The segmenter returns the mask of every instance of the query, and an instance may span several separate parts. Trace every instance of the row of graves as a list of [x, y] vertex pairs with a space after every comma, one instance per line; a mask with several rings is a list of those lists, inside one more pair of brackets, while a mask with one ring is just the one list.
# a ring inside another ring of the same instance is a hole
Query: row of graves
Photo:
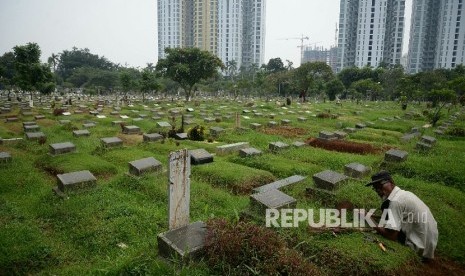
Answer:
[[[112, 126], [121, 126], [122, 135], [143, 135], [143, 142], [156, 142], [165, 139], [160, 133], [145, 133], [135, 124], [123, 124], [129, 120], [135, 123], [146, 120], [154, 122], [159, 129], [170, 129], [174, 126], [163, 119], [183, 116], [182, 121], [187, 125], [202, 121], [210, 125], [209, 133], [216, 137], [229, 130], [216, 125], [225, 121], [234, 122], [234, 129], [243, 129], [245, 120], [252, 131], [258, 131], [264, 127], [289, 126], [293, 121], [284, 117], [291, 114], [299, 123], [306, 123], [308, 116], [313, 116], [311, 111], [302, 109], [294, 110], [280, 108], [277, 113], [262, 109], [234, 109], [225, 107], [212, 111], [205, 106], [199, 106], [198, 111], [194, 108], [173, 108], [169, 105], [154, 104], [154, 108], [144, 107], [143, 112], [135, 109], [128, 111], [138, 116], [129, 118], [126, 110], [112, 104], [111, 99], [90, 99], [74, 99], [75, 106], [62, 106], [59, 124], [65, 125], [73, 121], [79, 121], [84, 113], [95, 116], [97, 121], [109, 117], [119, 118], [111, 122]], [[157, 235], [159, 255], [170, 258], [174, 255], [185, 259], [201, 257], [206, 233], [205, 223], [201, 221], [190, 222], [190, 185], [191, 165], [201, 165], [214, 162], [214, 155], [222, 156], [232, 154], [236, 154], [244, 158], [253, 158], [266, 152], [277, 154], [291, 147], [303, 147], [308, 145], [303, 141], [295, 141], [291, 144], [280, 141], [270, 142], [267, 149], [255, 148], [246, 141], [218, 146], [213, 154], [202, 148], [189, 150], [183, 149], [169, 154], [167, 185], [169, 202], [168, 207], [168, 230]], [[250, 205], [248, 210], [244, 210], [244, 216], [264, 218], [267, 209], [295, 208], [297, 199], [283, 192], [283, 188], [308, 180], [307, 176], [293, 175], [255, 188], [250, 195]], [[337, 191], [351, 179], [363, 179], [372, 172], [372, 168], [366, 164], [348, 163], [340, 171], [324, 170], [312, 175], [313, 184], [305, 190], [311, 198], [320, 199], [328, 203], [333, 202]], [[5, 123], [22, 123], [25, 140], [40, 140], [46, 136], [37, 122], [52, 115], [53, 110], [45, 106], [33, 108], [17, 103], [22, 116], [5, 116]], [[98, 179], [88, 170], [56, 174], [57, 186], [52, 189], [58, 195], [64, 198], [75, 196], [74, 192], [89, 189], [98, 184]], [[152, 157], [148, 157], [127, 162], [128, 174], [134, 177], [138, 177], [148, 173], [163, 173], [162, 162]], [[322, 130], [317, 134], [320, 141], [329, 143], [336, 140], [345, 140], [350, 134], [367, 128], [367, 123], [358, 123], [353, 126], [334, 131]], [[429, 136], [421, 135], [419, 128], [415, 128], [400, 139], [404, 141], [420, 138], [415, 147], [420, 150], [428, 150], [436, 144], [436, 138]], [[73, 154], [78, 149], [70, 140], [49, 144], [49, 155]], [[384, 153], [384, 162], [404, 162], [408, 156], [408, 152], [396, 149], [390, 149]], [[87, 137], [91, 135], [91, 129], [100, 123], [86, 120], [82, 122], [82, 129], [72, 131], [73, 137]], [[99, 138], [102, 147], [109, 149], [123, 146], [123, 140], [116, 136]], [[12, 163], [14, 156], [3, 150], [0, 154], [0, 163]], [[454, 114], [442, 127], [442, 131], [453, 124], [459, 114]], [[2, 115], [12, 113], [12, 106], [3, 102]], [[178, 140], [187, 139], [187, 133], [176, 133]], [[2, 138], [1, 142], [7, 145], [9, 141]], [[62, 115], [71, 119], [61, 119]], [[279, 117], [283, 117], [280, 121], [275, 119]], [[258, 119], [255, 123], [251, 118]], [[440, 136], [444, 133], [435, 132]]]

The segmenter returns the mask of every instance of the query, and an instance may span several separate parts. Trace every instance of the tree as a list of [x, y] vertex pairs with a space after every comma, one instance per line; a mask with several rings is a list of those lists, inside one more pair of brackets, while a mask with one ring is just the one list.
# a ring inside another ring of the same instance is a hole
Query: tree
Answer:
[[267, 65], [265, 65], [265, 68], [268, 73], [276, 73], [281, 72], [286, 70], [282, 61], [280, 57], [276, 58], [270, 59]]
[[309, 62], [303, 64], [299, 67], [293, 71], [293, 75], [292, 79], [294, 80], [295, 84], [297, 90], [302, 92], [305, 94], [302, 96], [306, 96], [310, 88], [314, 87], [320, 93], [326, 81], [327, 82], [333, 78], [334, 76], [330, 67], [326, 63], [322, 62]]
[[48, 64], [52, 66], [54, 73], [56, 70], [56, 68], [59, 61], [59, 54], [56, 54], [52, 53], [50, 57], [49, 57], [47, 61], [48, 61]]
[[160, 90], [161, 86], [156, 80], [155, 75], [149, 67], [149, 66], [143, 70], [139, 86], [142, 93], [142, 101], [145, 102], [145, 93]]
[[434, 89], [429, 93], [428, 94], [428, 99], [432, 101], [433, 105], [432, 105], [435, 109], [433, 113], [430, 117], [431, 123], [433, 127], [434, 127], [441, 117], [441, 111], [444, 106], [448, 103], [452, 102], [456, 99], [456, 95], [454, 91], [449, 89]]
[[0, 90], [3, 89], [7, 89], [8, 91], [8, 98], [10, 101], [10, 95], [12, 86], [14, 86], [14, 77], [16, 73], [15, 68], [15, 57], [13, 52], [8, 52], [1, 56], [0, 59]]
[[393, 67], [395, 68], [390, 68], [384, 69], [380, 72], [379, 77], [380, 81], [383, 86], [384, 98], [388, 99], [392, 99], [396, 98], [400, 96], [399, 85], [399, 80], [403, 78], [404, 76], [404, 72], [402, 67]]
[[222, 70], [225, 66], [219, 58], [207, 51], [203, 51], [197, 48], [166, 48], [165, 53], [167, 54], [166, 58], [159, 60], [156, 66], [156, 68], [163, 76], [168, 77], [177, 82], [178, 82], [185, 92], [186, 101], [190, 100], [192, 96], [193, 86], [201, 80], [210, 78], [216, 75], [221, 68]]
[[336, 96], [336, 95], [341, 94], [343, 93], [345, 88], [343, 84], [339, 79], [336, 78], [331, 80], [326, 84], [326, 89], [329, 100], [331, 101], [335, 100]]
[[39, 91], [42, 93], [46, 93], [51, 90], [53, 81], [53, 76], [48, 65], [40, 63], [40, 58], [41, 52], [39, 46], [35, 43], [28, 43], [27, 45], [14, 47], [15, 63], [15, 67], [16, 73], [15, 78], [15, 82], [22, 90], [31, 92], [31, 101], [32, 99], [32, 91]]
[[364, 79], [354, 82], [351, 86], [351, 88], [355, 90], [358, 93], [366, 98], [370, 98], [371, 100], [375, 100], [382, 90], [382, 86], [378, 83], [370, 79]]

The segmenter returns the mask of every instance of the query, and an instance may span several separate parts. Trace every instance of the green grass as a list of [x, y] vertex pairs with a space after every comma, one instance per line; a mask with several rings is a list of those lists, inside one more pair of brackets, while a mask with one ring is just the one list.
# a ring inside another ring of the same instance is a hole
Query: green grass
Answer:
[[[304, 189], [313, 186], [312, 175], [328, 169], [342, 173], [346, 164], [356, 162], [366, 165], [377, 171], [382, 165], [384, 152], [362, 155], [337, 152], [306, 146], [272, 153], [267, 149], [270, 142], [282, 141], [289, 144], [317, 136], [321, 130], [334, 131], [360, 123], [375, 122], [366, 128], [348, 136], [347, 141], [368, 143], [381, 148], [398, 148], [410, 153], [406, 162], [386, 165], [399, 186], [416, 194], [428, 205], [437, 221], [440, 235], [437, 250], [439, 256], [465, 263], [465, 239], [462, 234], [465, 209], [465, 177], [463, 173], [465, 137], [435, 136], [432, 128], [422, 128], [428, 121], [422, 116], [407, 120], [397, 103], [383, 102], [358, 105], [345, 101], [341, 107], [330, 102], [315, 104], [294, 104], [284, 110], [269, 102], [259, 102], [253, 107], [246, 107], [236, 102], [209, 101], [196, 106], [180, 102], [140, 105], [123, 108], [120, 113], [134, 118], [143, 112], [148, 118], [137, 122], [127, 119], [127, 125], [138, 125], [143, 132], [159, 131], [157, 121], [171, 122], [168, 113], [173, 109], [194, 108], [194, 123], [205, 127], [220, 126], [226, 130], [212, 143], [166, 139], [162, 142], [142, 143], [142, 135], [122, 135], [120, 126], [112, 126], [111, 122], [121, 118], [109, 115], [111, 108], [105, 107], [104, 113], [108, 117], [102, 120], [87, 114], [56, 117], [39, 108], [35, 112], [46, 114], [46, 119], [37, 121], [48, 140], [43, 145], [25, 140], [10, 144], [0, 144], [0, 151], [9, 151], [13, 157], [12, 163], [0, 163], [0, 275], [30, 274], [51, 275], [91, 275], [95, 274], [126, 275], [208, 275], [213, 273], [205, 261], [184, 264], [162, 260], [158, 255], [156, 236], [168, 229], [168, 156], [170, 152], [185, 148], [190, 149], [203, 148], [214, 155], [218, 145], [247, 141], [252, 146], [264, 152], [261, 156], [242, 158], [235, 153], [223, 156], [214, 156], [214, 163], [192, 166], [191, 171], [190, 220], [197, 221], [217, 217], [235, 221], [248, 209], [250, 200], [246, 190], [297, 174], [307, 176], [304, 181], [286, 188], [282, 191], [297, 199], [297, 208], [316, 209], [327, 207], [319, 200], [308, 197]], [[382, 239], [393, 251], [383, 252], [373, 243], [365, 242], [363, 234], [351, 232], [334, 235], [329, 232], [311, 233], [305, 225], [298, 228], [275, 229], [287, 242], [328, 275], [348, 275], [399, 274], [413, 272], [419, 261], [410, 248]], [[204, 123], [200, 111], [212, 117], [214, 113], [238, 113], [251, 119], [241, 119], [242, 126], [247, 127], [254, 122], [264, 125], [273, 120], [279, 123], [284, 118], [291, 120], [291, 126], [306, 130], [301, 134], [291, 137], [251, 130], [234, 130], [234, 117], [215, 123]], [[97, 178], [97, 186], [84, 191], [71, 193], [66, 201], [58, 197], [51, 191], [57, 182], [56, 174], [89, 169]], [[364, 186], [370, 177], [360, 180], [351, 180], [336, 192], [336, 201], [349, 200], [358, 208], [379, 208], [380, 200], [372, 190]], [[416, 139], [403, 144], [400, 138], [413, 127], [420, 127], [421, 133], [437, 137], [437, 145], [428, 154], [415, 151]], [[162, 163], [163, 171], [138, 177], [128, 175], [128, 162], [147, 157], [154, 157]], [[0, 117], [0, 138], [24, 137], [21, 122], [7, 123]], [[77, 152], [58, 156], [49, 156], [49, 144], [66, 141], [76, 144]], [[102, 149], [99, 138], [117, 136], [125, 140], [122, 148]], [[85, 120], [95, 121], [97, 126], [89, 129], [91, 137], [73, 137], [72, 129], [81, 129]], [[339, 114], [338, 119], [320, 119], [312, 115], [329, 110], [333, 114]], [[151, 120], [155, 107], [166, 114], [158, 121]], [[422, 114], [424, 106], [411, 104], [407, 111]], [[461, 115], [453, 126], [465, 128], [465, 116]], [[244, 109], [256, 110], [264, 115], [243, 114]], [[59, 125], [61, 119], [71, 119], [71, 125]], [[384, 123], [380, 118], [394, 118], [401, 117]], [[297, 117], [306, 117], [306, 122], [298, 122]], [[275, 114], [274, 120], [267, 117], [271, 113]], [[176, 127], [179, 127], [180, 118], [176, 118]], [[16, 106], [11, 113], [18, 114]]]

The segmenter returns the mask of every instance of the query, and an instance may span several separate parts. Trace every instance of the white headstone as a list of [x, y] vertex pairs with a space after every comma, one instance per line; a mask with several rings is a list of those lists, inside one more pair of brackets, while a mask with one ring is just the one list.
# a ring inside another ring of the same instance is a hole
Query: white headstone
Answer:
[[169, 212], [169, 229], [171, 230], [186, 226], [189, 224], [189, 214], [190, 192], [190, 166], [191, 166], [189, 153], [187, 149], [182, 150], [170, 153], [169, 160]]

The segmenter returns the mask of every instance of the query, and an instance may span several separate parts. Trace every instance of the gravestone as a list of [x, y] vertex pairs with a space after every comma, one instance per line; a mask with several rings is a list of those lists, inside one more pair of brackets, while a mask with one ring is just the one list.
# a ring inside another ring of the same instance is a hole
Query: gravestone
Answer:
[[26, 125], [22, 128], [24, 128], [24, 132], [38, 132], [40, 129], [41, 128], [37, 125]]
[[319, 138], [319, 140], [323, 140], [328, 141], [335, 140], [337, 139], [336, 135], [332, 132], [328, 131], [320, 131], [319, 134], [318, 140]]
[[59, 120], [59, 123], [63, 125], [69, 124], [72, 122], [69, 120]]
[[44, 133], [42, 132], [29, 132], [25, 133], [27, 139], [30, 140], [38, 140], [42, 138], [45, 138], [46, 137]]
[[366, 125], [362, 123], [357, 123], [355, 126], [355, 128], [360, 129], [366, 128]]
[[435, 144], [436, 142], [436, 138], [429, 136], [425, 136], [427, 135], [421, 137], [421, 142], [427, 144], [431, 145], [431, 146]]
[[190, 183], [190, 155], [187, 148], [179, 151], [171, 153], [169, 159], [169, 224], [169, 231], [162, 233], [157, 236], [159, 254], [164, 257], [171, 258], [180, 258], [184, 260], [201, 257], [203, 251], [206, 232], [206, 225], [201, 221], [189, 224]]
[[73, 132], [73, 136], [76, 137], [86, 136], [90, 136], [90, 132], [86, 129], [84, 130], [74, 130]]
[[288, 125], [292, 122], [290, 120], [286, 119], [282, 119], [281, 121], [281, 125]]
[[152, 157], [147, 157], [149, 158], [145, 158], [129, 162], [129, 173], [133, 175], [139, 176], [145, 173], [161, 171], [162, 169], [162, 165], [159, 161]]
[[143, 141], [146, 142], [151, 142], [158, 141], [163, 139], [163, 136], [157, 133], [151, 133], [149, 134], [143, 134]]
[[44, 118], [46, 117], [43, 115], [36, 115], [34, 116], [35, 120], [45, 119]]
[[213, 157], [209, 152], [204, 149], [196, 149], [194, 150], [189, 150], [189, 152], [191, 159], [191, 164], [196, 165], [209, 163], [213, 162]]
[[411, 140], [415, 138], [415, 135], [411, 133], [403, 135], [400, 139], [401, 139], [401, 142], [406, 143], [407, 143]]
[[255, 148], [249, 147], [248, 148], [244, 148], [239, 150], [239, 153], [240, 157], [248, 157], [256, 155], [261, 155], [262, 153], [263, 152]]
[[278, 125], [276, 121], [269, 121], [267, 124], [268, 127], [276, 127]]
[[269, 150], [273, 151], [271, 152], [275, 152], [288, 148], [289, 146], [289, 145], [282, 142], [270, 142], [269, 145]]
[[280, 190], [279, 189], [302, 181], [307, 178], [304, 176], [297, 175], [293, 175], [293, 176], [283, 179], [264, 185], [253, 189], [254, 193], [261, 193], [274, 189]]
[[85, 128], [89, 128], [94, 127], [97, 125], [94, 123], [84, 123], [82, 126]]
[[325, 170], [325, 171], [320, 172], [313, 175], [313, 178], [315, 185], [316, 188], [328, 190], [333, 191], [340, 187], [342, 185], [346, 183], [348, 179], [348, 177], [344, 175], [334, 171], [329, 170]]
[[355, 128], [346, 127], [345, 129], [344, 127], [344, 132], [349, 133], [353, 133], [357, 131]]
[[261, 124], [257, 123], [252, 123], [251, 122], [250, 127], [255, 130], [260, 128], [263, 126]]
[[252, 210], [261, 215], [266, 216], [266, 209], [288, 209], [295, 208], [297, 204], [296, 199], [276, 189], [271, 189], [264, 192], [261, 192], [250, 195], [250, 205]]
[[384, 160], [388, 162], [402, 162], [406, 160], [408, 155], [408, 153], [407, 152], [396, 149], [390, 149], [389, 151], [385, 152], [385, 156]]
[[348, 134], [346, 132], [342, 131], [335, 131], [334, 134], [337, 139], [344, 139], [346, 138]]
[[120, 138], [116, 137], [105, 137], [107, 138], [102, 138], [100, 139], [102, 144], [105, 148], [116, 147], [121, 146], [123, 145], [123, 141]]
[[210, 123], [215, 122], [215, 118], [207, 117], [208, 118], [204, 118], [204, 122], [206, 123]]
[[131, 126], [124, 126], [122, 132], [125, 134], [140, 134], [141, 132], [140, 128], [139, 127], [134, 125], [129, 125]]
[[302, 147], [306, 145], [304, 142], [298, 141], [294, 141], [296, 142], [293, 142], [292, 146], [297, 147]]
[[308, 119], [304, 117], [303, 117], [299, 117], [296, 119], [300, 122], [304, 122]]
[[174, 138], [177, 140], [187, 140], [188, 138], [188, 137], [187, 133], [176, 133]]
[[223, 128], [219, 127], [211, 127], [210, 130], [210, 134], [214, 137], [218, 137], [224, 130]]
[[157, 122], [157, 124], [159, 127], [166, 128], [170, 128], [172, 127], [171, 124], [170, 124], [167, 122], [161, 121], [163, 122]]
[[33, 121], [26, 121], [22, 123], [24, 128], [24, 126], [37, 125], [37, 123]]
[[249, 147], [249, 143], [247, 142], [240, 142], [238, 143], [230, 144], [219, 146], [216, 147], [216, 152], [218, 155], [227, 154], [232, 152], [236, 152], [240, 150], [241, 149]]
[[68, 191], [74, 191], [94, 186], [96, 185], [96, 179], [90, 171], [85, 170], [83, 171], [79, 171], [70, 173], [62, 174], [57, 174], [58, 182], [58, 186], [52, 189], [59, 195]]
[[50, 149], [50, 153], [51, 155], [55, 155], [67, 153], [76, 151], [76, 147], [73, 143], [69, 142], [65, 142], [61, 143], [49, 144]]
[[424, 141], [419, 141], [418, 143], [417, 141], [415, 148], [420, 151], [427, 151], [431, 150], [432, 146], [432, 144], [423, 142]]
[[357, 178], [362, 178], [370, 174], [371, 170], [371, 168], [359, 163], [351, 163], [344, 166], [344, 174], [350, 177]]
[[11, 161], [12, 160], [11, 156], [9, 152], [0, 152], [0, 163], [6, 163]]
[[16, 117], [10, 117], [6, 118], [5, 122], [8, 122], [6, 123], [11, 122], [17, 122], [18, 120], [18, 118]]

